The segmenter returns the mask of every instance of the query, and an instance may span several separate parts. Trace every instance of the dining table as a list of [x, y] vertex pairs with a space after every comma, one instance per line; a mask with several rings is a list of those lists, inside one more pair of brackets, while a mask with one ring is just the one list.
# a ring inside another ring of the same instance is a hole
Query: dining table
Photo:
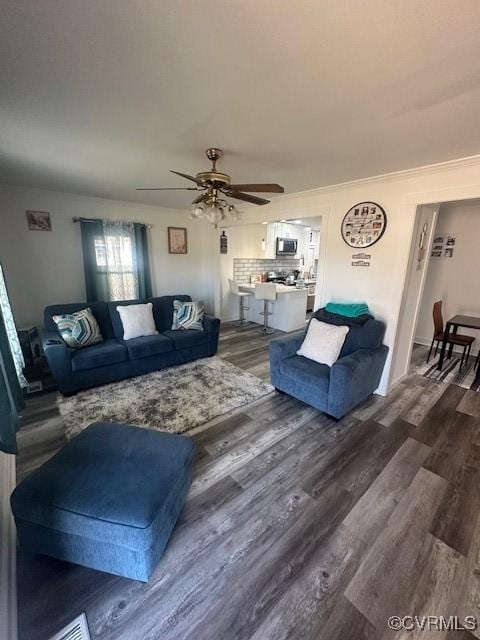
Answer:
[[[437, 367], [438, 370], [442, 370], [445, 354], [447, 348], [448, 340], [450, 334], [455, 335], [460, 327], [471, 329], [480, 330], [480, 317], [467, 315], [455, 315], [447, 321], [445, 329], [445, 334], [440, 351], [440, 355]], [[448, 346], [448, 356], [451, 358], [454, 346], [451, 342]]]

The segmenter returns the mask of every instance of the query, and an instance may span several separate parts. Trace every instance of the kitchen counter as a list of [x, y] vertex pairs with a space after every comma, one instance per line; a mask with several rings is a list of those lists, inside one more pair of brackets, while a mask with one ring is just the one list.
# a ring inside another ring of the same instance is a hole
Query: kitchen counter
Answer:
[[[306, 291], [306, 288], [302, 289], [299, 289], [294, 286], [288, 286], [280, 283], [276, 283], [276, 287], [277, 295], [288, 293]], [[243, 284], [239, 286], [240, 290], [245, 291], [254, 291], [256, 284]]]
[[[298, 289], [294, 286], [288, 286], [276, 283], [277, 300], [269, 305], [269, 310], [273, 313], [268, 318], [268, 323], [271, 328], [277, 329], [285, 332], [298, 330], [304, 327], [306, 323], [307, 293], [307, 288]], [[263, 315], [260, 314], [263, 310], [263, 301], [259, 300], [255, 300], [254, 295], [255, 284], [243, 284], [238, 286], [241, 292], [250, 292], [253, 294], [245, 302], [249, 308], [246, 312], [246, 319], [251, 322], [263, 324]]]

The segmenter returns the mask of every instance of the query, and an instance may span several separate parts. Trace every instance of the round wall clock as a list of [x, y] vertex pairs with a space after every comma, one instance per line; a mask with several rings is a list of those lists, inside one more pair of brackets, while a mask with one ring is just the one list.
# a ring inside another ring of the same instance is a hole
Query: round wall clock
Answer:
[[342, 237], [348, 246], [355, 248], [364, 248], [369, 247], [376, 243], [381, 238], [385, 231], [387, 223], [387, 218], [384, 209], [376, 203], [372, 202], [362, 202], [351, 207], [344, 217], [342, 222], [341, 229]]

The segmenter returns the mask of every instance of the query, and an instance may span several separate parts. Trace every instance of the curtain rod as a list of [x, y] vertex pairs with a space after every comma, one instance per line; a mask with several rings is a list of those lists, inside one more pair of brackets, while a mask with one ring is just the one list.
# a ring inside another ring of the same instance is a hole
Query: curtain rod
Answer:
[[[96, 222], [99, 220], [97, 219], [92, 219], [77, 217], [73, 217], [72, 220], [75, 223], [82, 221], [87, 222]], [[148, 229], [152, 229], [154, 225], [152, 224], [138, 223], [137, 221], [137, 224], [142, 224]], [[131, 222], [129, 221], [124, 221], [127, 222]]]

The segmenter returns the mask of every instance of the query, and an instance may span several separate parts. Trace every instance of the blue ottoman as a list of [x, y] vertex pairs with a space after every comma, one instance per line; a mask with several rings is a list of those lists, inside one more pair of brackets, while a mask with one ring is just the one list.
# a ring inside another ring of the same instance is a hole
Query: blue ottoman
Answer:
[[186, 437], [115, 423], [95, 423], [82, 432], [53, 457], [18, 485], [11, 497], [11, 504], [16, 523], [20, 544], [32, 552], [46, 555], [113, 574], [144, 581], [148, 580], [163, 552], [184, 503], [191, 481], [195, 444]]

